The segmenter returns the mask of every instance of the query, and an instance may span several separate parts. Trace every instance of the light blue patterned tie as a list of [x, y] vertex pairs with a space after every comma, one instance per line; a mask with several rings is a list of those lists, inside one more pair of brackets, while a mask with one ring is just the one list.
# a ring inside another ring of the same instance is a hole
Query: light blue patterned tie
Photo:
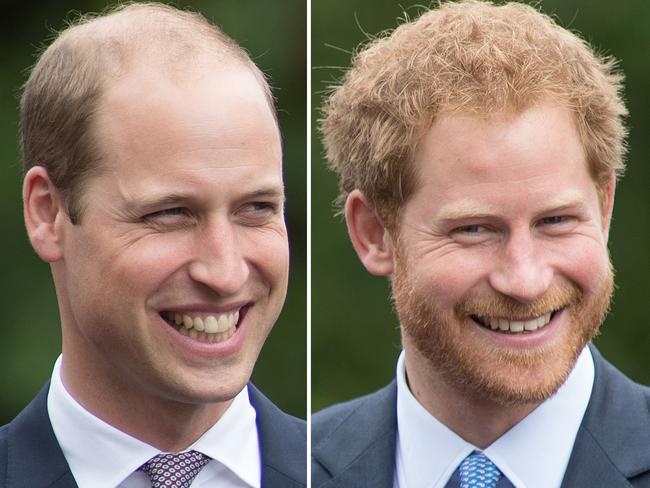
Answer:
[[482, 453], [475, 451], [465, 458], [461, 464], [459, 469], [460, 475], [460, 488], [494, 488], [502, 475], [498, 468], [492, 463], [489, 458]]

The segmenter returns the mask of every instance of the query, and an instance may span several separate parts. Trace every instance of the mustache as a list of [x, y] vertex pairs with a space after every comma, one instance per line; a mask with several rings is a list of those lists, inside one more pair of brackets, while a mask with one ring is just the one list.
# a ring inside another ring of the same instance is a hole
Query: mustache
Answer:
[[516, 320], [524, 320], [540, 316], [578, 303], [582, 300], [583, 292], [573, 283], [565, 282], [554, 286], [533, 302], [525, 303], [516, 300], [508, 296], [494, 293], [488, 296], [476, 295], [464, 297], [455, 305], [454, 310], [457, 316], [461, 317], [474, 315], [481, 317], [498, 317]]

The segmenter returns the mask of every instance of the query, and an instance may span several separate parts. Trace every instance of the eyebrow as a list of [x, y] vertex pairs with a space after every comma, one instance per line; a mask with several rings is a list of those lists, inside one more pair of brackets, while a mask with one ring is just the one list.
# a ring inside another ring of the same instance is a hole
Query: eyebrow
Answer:
[[[129, 212], [133, 213], [137, 211], [140, 212], [185, 202], [191, 202], [197, 200], [196, 194], [191, 192], [184, 193], [170, 193], [166, 194], [132, 198], [125, 198], [125, 206]], [[237, 200], [245, 200], [253, 198], [268, 198], [285, 200], [285, 194], [282, 186], [272, 186], [259, 187], [244, 193], [237, 198]]]
[[486, 206], [472, 201], [461, 201], [443, 207], [438, 213], [437, 219], [443, 221], [454, 221], [473, 218], [483, 218], [493, 216], [496, 212], [490, 206]]
[[192, 199], [192, 195], [183, 193], [172, 193], [170, 194], [158, 195], [130, 198], [125, 198], [125, 208], [132, 213], [145, 211], [156, 208], [170, 205], [174, 205], [182, 202], [186, 202]]
[[536, 215], [541, 215], [560, 212], [572, 209], [583, 209], [585, 205], [585, 196], [577, 193], [569, 193], [554, 201], [540, 210]]
[[[493, 217], [499, 213], [491, 206], [487, 206], [470, 200], [463, 200], [465, 201], [456, 202], [447, 206], [443, 206], [438, 213], [437, 220], [448, 222], [469, 219], [477, 219]], [[578, 208], [584, 206], [584, 197], [580, 195], [572, 193], [557, 199], [535, 213], [542, 214], [561, 211], [573, 208]]]
[[267, 187], [260, 188], [247, 192], [243, 195], [243, 199], [254, 198], [275, 198], [285, 200], [286, 198], [283, 186], [271, 186]]

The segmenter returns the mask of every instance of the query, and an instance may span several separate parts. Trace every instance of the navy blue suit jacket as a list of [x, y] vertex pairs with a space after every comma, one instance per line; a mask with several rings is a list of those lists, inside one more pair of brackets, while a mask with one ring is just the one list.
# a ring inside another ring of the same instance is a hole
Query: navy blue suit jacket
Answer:
[[[54, 434], [48, 415], [46, 403], [49, 384], [47, 384], [33, 401], [10, 423], [0, 429], [0, 488], [78, 488]], [[257, 413], [257, 425], [260, 438], [262, 465], [262, 488], [304, 488], [306, 484], [306, 429], [304, 421], [290, 416], [280, 410], [253, 386], [249, 385], [250, 399]]]
[[[650, 388], [635, 384], [612, 366], [592, 347], [595, 369], [594, 387], [584, 418], [580, 426], [561, 488], [611, 488], [650, 487]], [[396, 430], [396, 386], [394, 382], [382, 390], [367, 396], [328, 408], [314, 415], [312, 419], [312, 488], [393, 488]]]

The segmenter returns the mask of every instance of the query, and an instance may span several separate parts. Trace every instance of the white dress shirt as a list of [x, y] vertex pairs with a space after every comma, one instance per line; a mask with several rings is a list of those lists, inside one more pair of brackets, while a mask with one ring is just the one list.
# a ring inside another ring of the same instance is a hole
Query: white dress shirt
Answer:
[[494, 463], [516, 488], [554, 488], [560, 486], [571, 454], [574, 442], [591, 394], [594, 378], [594, 363], [587, 346], [580, 355], [574, 368], [564, 385], [553, 395], [483, 451], [464, 440], [426, 411], [409, 390], [405, 377], [404, 352], [400, 355], [397, 366], [397, 422], [398, 426], [394, 488], [443, 488], [464, 458], [474, 450], [481, 451]]
[[[147, 475], [137, 468], [161, 451], [115, 428], [84, 409], [66, 390], [60, 377], [62, 356], [55, 363], [47, 400], [48, 413], [54, 432], [79, 488], [150, 488], [151, 484]], [[187, 449], [200, 452], [213, 459], [199, 473], [192, 484], [193, 488], [216, 486], [227, 488], [261, 488], [261, 469], [260, 450], [256, 422], [256, 413], [249, 400], [248, 391], [246, 386], [235, 398], [225, 413], [206, 433]]]

